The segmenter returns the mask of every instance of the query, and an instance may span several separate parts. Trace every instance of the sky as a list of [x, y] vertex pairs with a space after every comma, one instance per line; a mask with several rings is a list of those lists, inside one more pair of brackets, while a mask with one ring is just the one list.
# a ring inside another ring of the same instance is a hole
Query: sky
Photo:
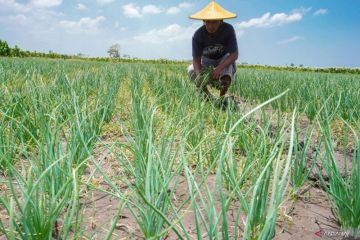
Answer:
[[[165, 58], [179, 60], [191, 60], [191, 39], [194, 32], [202, 25], [202, 21], [192, 20], [187, 17], [206, 6], [211, 1], [199, 0], [155, 0], [145, 1], [121, 0], [0, 0], [0, 39], [5, 40], [12, 46], [16, 45], [27, 50], [43, 52], [51, 51], [66, 54], [84, 54], [88, 56], [107, 56], [107, 49], [113, 44], [120, 44], [120, 53], [140, 58], [149, 59]], [[360, 0], [234, 0], [222, 1], [216, 1], [226, 9], [237, 14], [237, 18], [226, 21], [235, 27], [239, 48], [239, 63], [271, 65], [288, 65], [292, 64], [314, 67], [360, 67]]]

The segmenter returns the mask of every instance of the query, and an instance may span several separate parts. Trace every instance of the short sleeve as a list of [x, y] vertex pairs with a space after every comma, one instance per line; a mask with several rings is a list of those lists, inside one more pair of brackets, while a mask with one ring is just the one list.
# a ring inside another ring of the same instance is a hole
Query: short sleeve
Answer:
[[232, 53], [237, 51], [238, 50], [238, 46], [237, 43], [236, 34], [234, 29], [231, 25], [229, 28], [229, 30], [227, 36], [226, 45], [227, 46], [225, 46], [228, 53]]
[[201, 45], [198, 39], [197, 38], [196, 34], [195, 33], [192, 39], [192, 54], [193, 58], [201, 57], [202, 53], [202, 50]]

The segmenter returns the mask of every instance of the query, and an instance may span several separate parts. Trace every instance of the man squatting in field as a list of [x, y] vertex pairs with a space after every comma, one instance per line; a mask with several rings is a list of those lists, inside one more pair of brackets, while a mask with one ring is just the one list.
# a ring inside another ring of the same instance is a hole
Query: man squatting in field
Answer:
[[[238, 48], [235, 31], [232, 25], [223, 21], [223, 19], [234, 18], [237, 16], [236, 15], [227, 11], [213, 1], [206, 7], [204, 9], [193, 15], [189, 18], [203, 20], [204, 24], [194, 34], [192, 40], [192, 48], [193, 64], [188, 67], [188, 73], [191, 80], [195, 82], [197, 88], [206, 100], [210, 100], [213, 98], [207, 87], [207, 85], [213, 86], [220, 90], [220, 99], [223, 108], [226, 108], [227, 103], [224, 99], [226, 93], [231, 83], [234, 79], [234, 75], [236, 71], [236, 66], [235, 62], [238, 57]], [[208, 68], [212, 69], [208, 78], [204, 77], [204, 73], [209, 72]]]

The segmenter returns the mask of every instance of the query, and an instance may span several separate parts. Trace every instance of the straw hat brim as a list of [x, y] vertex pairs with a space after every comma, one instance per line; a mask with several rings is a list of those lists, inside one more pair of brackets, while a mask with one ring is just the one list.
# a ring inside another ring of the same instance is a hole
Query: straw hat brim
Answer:
[[190, 16], [191, 19], [200, 20], [219, 20], [235, 18], [237, 17], [237, 15], [233, 13], [228, 11], [223, 8], [218, 4], [214, 1], [211, 2], [211, 3], [204, 8], [198, 12]]

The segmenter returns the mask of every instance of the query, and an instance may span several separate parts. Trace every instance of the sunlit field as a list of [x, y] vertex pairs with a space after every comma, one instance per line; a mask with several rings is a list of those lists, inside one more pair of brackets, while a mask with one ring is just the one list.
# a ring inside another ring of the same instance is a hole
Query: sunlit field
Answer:
[[[352, 73], [331, 73], [238, 67], [236, 78], [230, 89], [228, 99], [230, 105], [227, 110], [220, 109], [217, 102], [204, 102], [187, 76], [186, 63], [102, 62], [79, 60], [69, 60], [0, 58], [0, 239], [286, 239], [305, 236], [314, 238], [319, 230], [341, 232], [347, 236], [360, 237], [360, 75]], [[214, 95], [219, 93], [212, 88]]]

